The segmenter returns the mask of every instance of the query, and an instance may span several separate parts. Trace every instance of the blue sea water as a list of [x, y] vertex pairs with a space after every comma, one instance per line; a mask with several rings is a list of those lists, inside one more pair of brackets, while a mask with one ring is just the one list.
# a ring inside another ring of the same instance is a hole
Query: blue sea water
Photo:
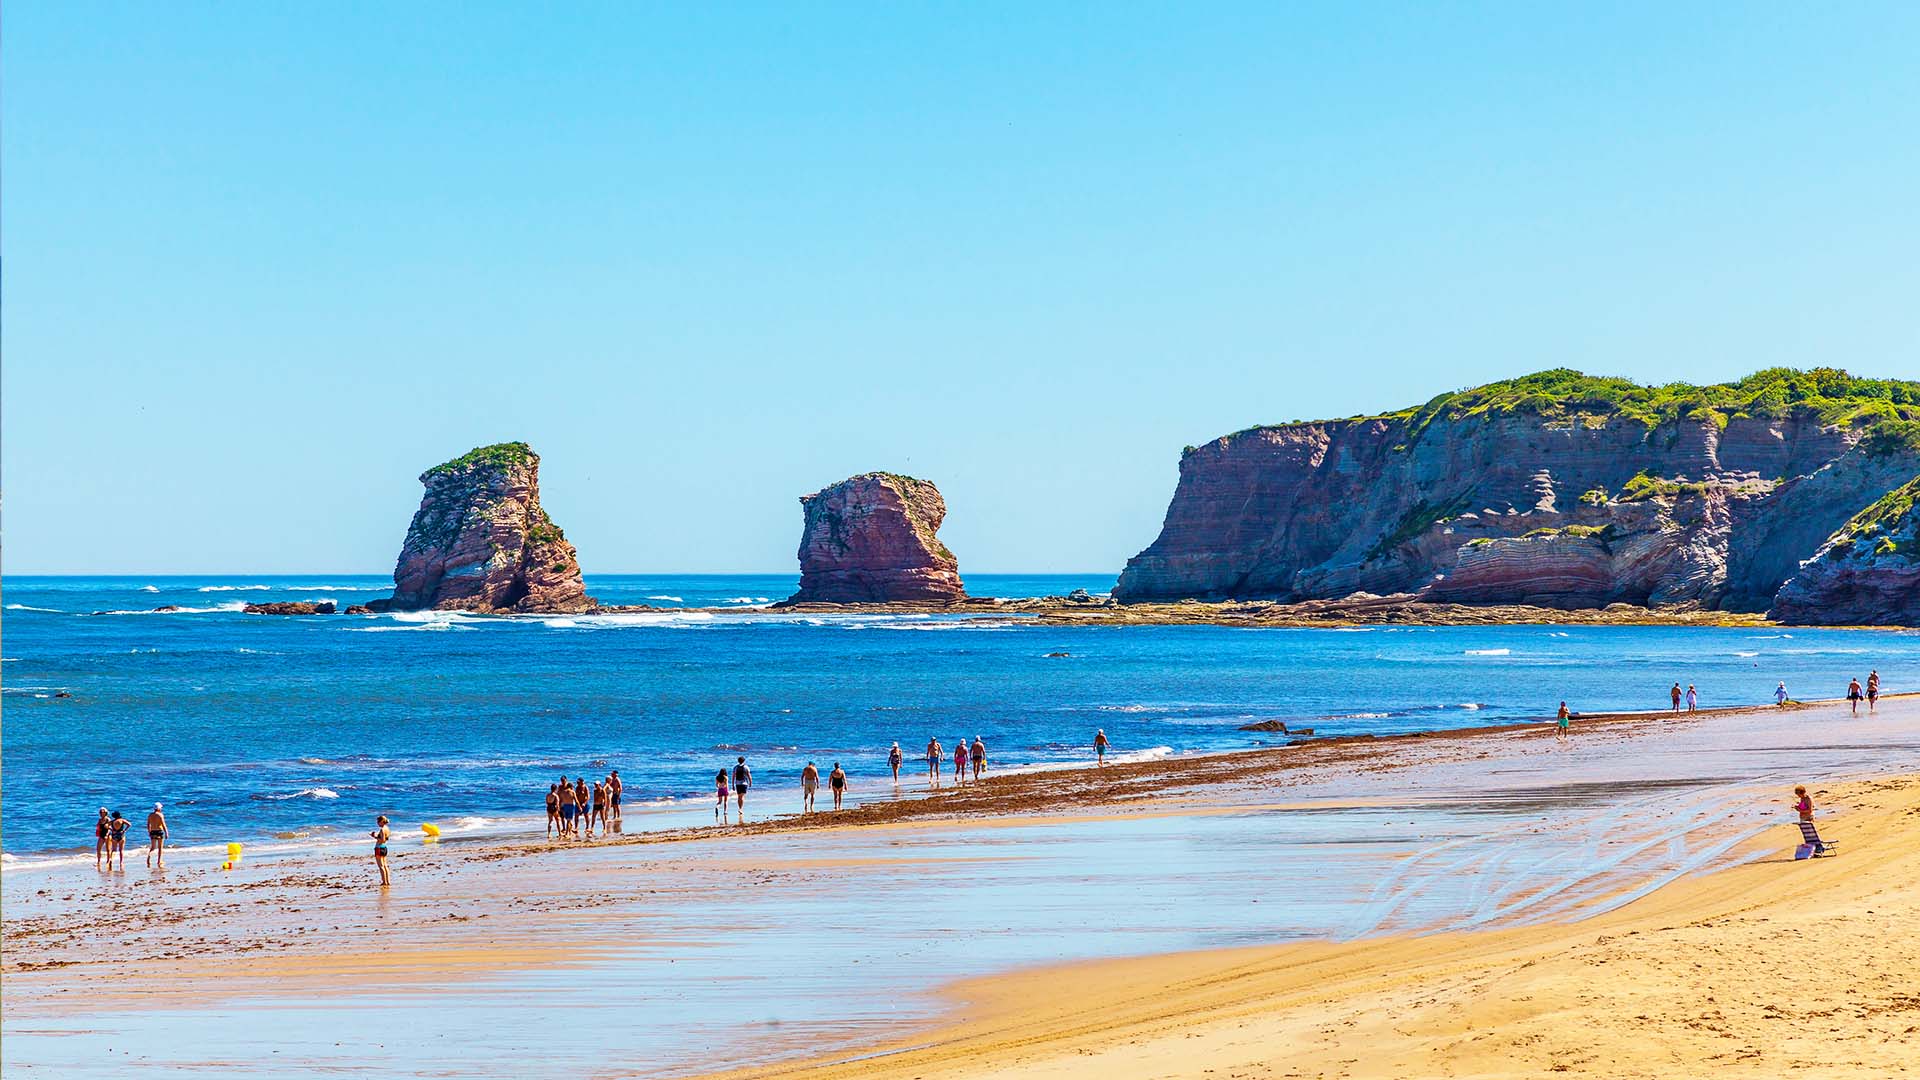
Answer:
[[[1764, 703], [1782, 679], [1797, 698], [1839, 697], [1849, 679], [1877, 667], [1889, 692], [1920, 685], [1920, 633], [1866, 631], [1573, 626], [1299, 629], [1041, 626], [1016, 616], [973, 620], [934, 615], [801, 615], [749, 611], [793, 591], [792, 575], [650, 575], [589, 577], [589, 591], [605, 603], [659, 605], [659, 614], [488, 619], [452, 613], [298, 617], [244, 616], [246, 600], [334, 599], [342, 605], [387, 594], [385, 577], [5, 578], [1, 676], [6, 726], [0, 834], [9, 867], [21, 868], [88, 847], [95, 808], [117, 808], [138, 822], [153, 802], [165, 802], [177, 844], [247, 841], [301, 847], [360, 837], [376, 812], [407, 828], [429, 819], [454, 832], [539, 825], [546, 786], [559, 774], [594, 777], [619, 768], [632, 806], [703, 806], [716, 771], [747, 755], [767, 810], [786, 810], [802, 764], [843, 762], [860, 794], [885, 791], [885, 751], [897, 739], [911, 762], [929, 738], [985, 737], [995, 768], [1034, 768], [1086, 761], [1095, 728], [1105, 729], [1119, 754], [1150, 755], [1259, 746], [1279, 739], [1238, 729], [1273, 718], [1328, 734], [1391, 733], [1542, 720], [1564, 698], [1578, 711], [1660, 708], [1673, 681], [1698, 685], [1703, 706]], [[1106, 591], [1110, 576], [968, 575], [971, 592], [1007, 596]], [[699, 606], [740, 607], [742, 614], [672, 611]]]

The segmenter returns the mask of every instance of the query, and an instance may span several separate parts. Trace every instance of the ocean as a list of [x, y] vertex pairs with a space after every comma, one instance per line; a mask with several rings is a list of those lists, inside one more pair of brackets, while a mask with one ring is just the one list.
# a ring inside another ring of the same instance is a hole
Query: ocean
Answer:
[[[1237, 749], [1286, 741], [1241, 726], [1275, 718], [1331, 736], [1542, 722], [1563, 698], [1578, 712], [1663, 708], [1672, 682], [1697, 684], [1702, 707], [1766, 703], [1780, 680], [1799, 698], [1840, 697], [1848, 680], [1877, 667], [1889, 692], [1920, 686], [1920, 633], [1813, 629], [1547, 626], [1261, 629], [1196, 626], [1058, 627], [1014, 617], [754, 613], [794, 589], [793, 575], [646, 575], [589, 577], [589, 591], [605, 603], [741, 609], [739, 614], [666, 610], [656, 614], [498, 618], [441, 613], [276, 618], [239, 613], [247, 600], [332, 599], [344, 606], [389, 592], [385, 576], [304, 575], [285, 577], [7, 577], [4, 581], [4, 753], [0, 843], [9, 871], [86, 859], [96, 807], [117, 809], [139, 823], [154, 802], [165, 803], [175, 842], [189, 858], [235, 840], [267, 853], [358, 843], [376, 813], [388, 814], [403, 833], [433, 820], [449, 835], [541, 829], [546, 786], [560, 775], [597, 777], [616, 767], [627, 784], [627, 829], [680, 820], [710, 804], [714, 773], [746, 755], [758, 781], [750, 811], [797, 810], [797, 773], [808, 760], [847, 768], [856, 798], [892, 795], [884, 757], [897, 739], [912, 779], [927, 739], [985, 738], [993, 769], [1054, 769], [1088, 761], [1096, 728], [1127, 758]], [[1106, 575], [968, 575], [976, 595], [1031, 596], [1111, 588]]]

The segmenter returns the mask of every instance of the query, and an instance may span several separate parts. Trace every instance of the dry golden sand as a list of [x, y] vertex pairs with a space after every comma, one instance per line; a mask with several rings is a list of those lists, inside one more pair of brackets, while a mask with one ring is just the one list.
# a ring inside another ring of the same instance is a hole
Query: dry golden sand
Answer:
[[1300, 944], [1070, 965], [959, 984], [955, 1022], [931, 1035], [875, 1048], [862, 1057], [762, 1069], [743, 1075], [816, 1078], [1056, 1077], [1071, 1080], [1111, 1077], [1437, 1077], [1516, 1078], [1548, 1076], [1885, 1078], [1920, 1071], [1920, 806], [1920, 776], [1845, 784], [1832, 796], [1847, 811], [1823, 822], [1823, 835], [1842, 844], [1838, 857], [1793, 863], [1786, 853], [1675, 884], [1615, 911], [1578, 924], [1356, 942]]

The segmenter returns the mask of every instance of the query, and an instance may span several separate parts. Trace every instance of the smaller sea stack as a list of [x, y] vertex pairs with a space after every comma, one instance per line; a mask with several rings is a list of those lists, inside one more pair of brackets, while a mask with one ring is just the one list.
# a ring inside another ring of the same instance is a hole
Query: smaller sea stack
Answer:
[[447, 609], [489, 613], [576, 613], [590, 610], [596, 603], [586, 595], [574, 548], [539, 503], [539, 457], [523, 441], [480, 447], [420, 475], [426, 491], [413, 518], [396, 565], [394, 596], [368, 605], [374, 610]]
[[899, 474], [875, 472], [856, 476], [801, 498], [806, 522], [799, 551], [801, 575], [799, 590], [787, 603], [958, 603], [966, 598], [954, 555], [936, 538], [947, 508], [935, 484]]
[[1791, 624], [1920, 626], [1920, 505], [1920, 476], [1860, 512], [1825, 542], [1814, 556], [1802, 564], [1776, 595], [1770, 618]]

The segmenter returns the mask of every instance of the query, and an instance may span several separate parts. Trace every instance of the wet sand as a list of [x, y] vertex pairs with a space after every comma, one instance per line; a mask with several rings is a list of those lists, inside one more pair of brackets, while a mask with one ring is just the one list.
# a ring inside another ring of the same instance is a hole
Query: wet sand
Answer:
[[[1546, 726], [1274, 747], [1270, 750], [1007, 777], [924, 799], [877, 800], [841, 814], [664, 832], [591, 845], [506, 842], [396, 847], [396, 888], [382, 896], [363, 857], [327, 856], [242, 867], [229, 874], [205, 866], [101, 876], [91, 870], [6, 874], [4, 1065], [56, 1075], [115, 1075], [130, 1062], [163, 1068], [271, 1063], [275, 1070], [484, 1076], [507, 1054], [521, 1076], [685, 1074], [926, 1042], [957, 1006], [972, 1023], [1051, 1031], [1022, 986], [1087, 989], [1083, 977], [1005, 974], [1106, 958], [1161, 956], [1110, 970], [1116, 986], [1222, 962], [1223, 953], [1286, 942], [1351, 942], [1418, 931], [1493, 928], [1415, 940], [1480, 940], [1635, 912], [1706, 872], [1774, 856], [1797, 835], [1778, 801], [1794, 780], [1920, 771], [1920, 701], [1888, 698], [1875, 718], [1848, 719], [1844, 705], [1581, 721], [1570, 746], [1556, 746]], [[760, 786], [749, 809], [798, 800]], [[1175, 987], [1141, 993], [1185, 1009]], [[969, 1071], [972, 1063], [934, 1058], [926, 1068]], [[1002, 1046], [1071, 1043], [1057, 1033]], [[1352, 945], [1300, 944], [1344, 958]], [[1145, 1061], [1111, 1065], [1124, 1074], [1154, 1069]], [[1221, 1021], [1194, 1002], [1192, 1024]]]

